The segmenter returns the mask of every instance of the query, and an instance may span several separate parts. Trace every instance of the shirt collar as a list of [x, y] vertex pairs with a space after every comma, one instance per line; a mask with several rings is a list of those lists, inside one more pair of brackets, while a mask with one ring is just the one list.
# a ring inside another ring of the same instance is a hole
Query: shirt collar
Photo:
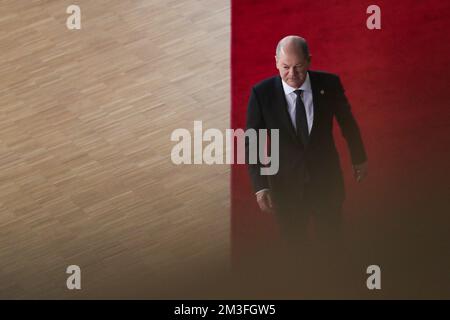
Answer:
[[282, 81], [283, 88], [285, 95], [289, 95], [290, 94], [296, 90], [311, 91], [311, 85], [309, 76], [309, 72], [307, 72], [306, 78], [304, 82], [300, 88], [294, 88], [290, 86], [283, 80]]

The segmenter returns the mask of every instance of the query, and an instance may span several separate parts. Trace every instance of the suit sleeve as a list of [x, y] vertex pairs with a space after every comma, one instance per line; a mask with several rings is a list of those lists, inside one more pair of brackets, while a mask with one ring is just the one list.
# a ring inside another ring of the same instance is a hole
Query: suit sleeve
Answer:
[[[266, 129], [266, 126], [258, 99], [255, 89], [253, 88], [250, 95], [247, 111], [246, 130], [252, 129], [256, 130], [257, 137], [259, 137], [258, 132], [259, 129]], [[254, 192], [269, 188], [269, 184], [267, 178], [267, 176], [261, 175], [261, 170], [262, 165], [260, 162], [258, 156], [256, 163], [249, 163], [249, 141], [247, 138], [245, 141], [245, 149], [246, 161], [252, 185]], [[257, 141], [257, 145], [259, 148], [259, 141]], [[259, 155], [259, 149], [258, 152]]]
[[341, 81], [337, 76], [337, 88], [335, 110], [335, 116], [340, 127], [342, 133], [347, 143], [351, 156], [352, 164], [356, 165], [364, 162], [367, 160], [367, 156], [361, 136], [359, 128], [354, 117], [351, 112], [351, 108], [347, 98], [343, 87]]

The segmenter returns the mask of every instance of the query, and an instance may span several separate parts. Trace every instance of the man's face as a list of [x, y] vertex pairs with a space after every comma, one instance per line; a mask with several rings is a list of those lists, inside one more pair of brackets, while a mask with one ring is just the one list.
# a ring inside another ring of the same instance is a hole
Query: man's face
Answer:
[[276, 66], [279, 71], [281, 78], [290, 86], [294, 88], [299, 88], [303, 83], [305, 81], [310, 62], [310, 57], [305, 57], [302, 53], [297, 50], [289, 50], [281, 50], [279, 57], [275, 57], [276, 59]]

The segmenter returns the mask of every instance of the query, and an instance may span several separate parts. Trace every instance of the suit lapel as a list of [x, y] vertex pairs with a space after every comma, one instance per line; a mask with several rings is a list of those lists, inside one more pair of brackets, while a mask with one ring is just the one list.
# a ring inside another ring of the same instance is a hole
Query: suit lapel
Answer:
[[288, 111], [286, 97], [283, 89], [281, 77], [278, 76], [276, 79], [276, 83], [275, 94], [274, 98], [275, 100], [273, 105], [279, 106], [279, 110], [277, 107], [277, 114], [281, 116], [282, 127], [287, 128], [292, 139], [298, 143], [302, 144], [302, 143], [296, 134], [296, 131], [293, 125]]
[[320, 116], [323, 94], [325, 93], [321, 86], [319, 79], [317, 78], [317, 74], [313, 71], [308, 71], [310, 79], [312, 92], [313, 94], [313, 108], [314, 110], [313, 123], [309, 139], [310, 143], [315, 134], [316, 129], [317, 131], [317, 127], [321, 114]]
[[[275, 100], [273, 105], [282, 107], [280, 108], [280, 112], [276, 112], [280, 115], [283, 127], [288, 129], [290, 135], [294, 141], [303, 146], [301, 139], [297, 136], [295, 128], [293, 125], [288, 111], [286, 99], [282, 85], [281, 77], [277, 76], [276, 81]], [[312, 92], [313, 96], [313, 106], [314, 110], [313, 123], [311, 131], [309, 138], [309, 145], [314, 136], [321, 116], [321, 107], [323, 100], [323, 96], [324, 92], [321, 86], [320, 80], [318, 79], [317, 74], [313, 71], [308, 71], [310, 79]]]

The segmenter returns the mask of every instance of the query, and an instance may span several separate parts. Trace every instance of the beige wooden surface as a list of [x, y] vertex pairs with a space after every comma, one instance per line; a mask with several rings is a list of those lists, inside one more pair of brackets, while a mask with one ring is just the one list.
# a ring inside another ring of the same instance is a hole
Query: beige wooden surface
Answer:
[[[67, 7], [72, 1], [50, 1], [1, 0], [0, 8], [0, 298], [126, 298], [189, 297], [198, 282], [197, 278], [218, 277], [219, 270], [227, 270], [229, 261], [229, 165], [175, 166], [170, 160], [170, 151], [175, 143], [170, 141], [170, 133], [177, 128], [187, 128], [192, 131], [194, 120], [202, 120], [205, 128], [229, 128], [230, 91], [229, 87], [230, 3], [223, 0], [80, 0], [82, 30], [66, 29]], [[69, 291], [66, 287], [66, 266], [79, 265], [82, 271], [82, 291]]]

